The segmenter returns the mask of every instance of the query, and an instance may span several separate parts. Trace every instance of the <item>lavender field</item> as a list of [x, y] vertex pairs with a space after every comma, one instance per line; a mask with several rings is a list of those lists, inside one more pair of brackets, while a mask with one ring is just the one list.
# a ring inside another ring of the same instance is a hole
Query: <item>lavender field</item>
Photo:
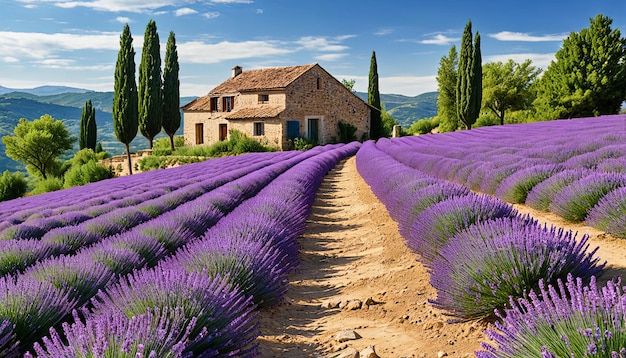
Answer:
[[583, 222], [618, 237], [626, 238], [626, 115], [599, 117], [484, 128], [447, 134], [387, 139], [365, 143], [357, 154], [357, 168], [397, 223], [406, 243], [430, 272], [430, 281], [438, 296], [429, 303], [445, 312], [452, 321], [483, 320], [496, 322], [486, 333], [492, 342], [483, 342], [483, 350], [475, 353], [479, 357], [626, 357], [626, 346], [623, 334], [625, 301], [620, 279], [608, 283], [606, 287], [597, 287], [596, 278], [602, 274], [605, 264], [588, 243], [588, 238], [558, 227], [541, 225], [534, 217], [519, 214], [512, 204], [525, 204], [541, 211], [550, 211], [571, 222]]
[[274, 306], [285, 293], [288, 273], [298, 266], [298, 248], [295, 239], [303, 231], [314, 195], [324, 175], [341, 160], [355, 154], [361, 144], [355, 142], [347, 145], [330, 145], [303, 152], [249, 154], [107, 180], [76, 188], [5, 202], [0, 205], [0, 274], [0, 356], [5, 357], [177, 357], [254, 356], [258, 354], [258, 325], [255, 318], [259, 309]]

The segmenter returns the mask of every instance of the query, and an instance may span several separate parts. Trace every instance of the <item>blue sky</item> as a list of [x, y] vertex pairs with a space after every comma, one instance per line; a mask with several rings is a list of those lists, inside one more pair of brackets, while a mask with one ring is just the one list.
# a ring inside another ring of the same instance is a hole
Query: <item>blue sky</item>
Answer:
[[536, 66], [546, 68], [568, 34], [589, 26], [589, 19], [601, 13], [613, 19], [613, 24], [626, 38], [626, 0], [517, 1], [499, 1], [341, 0], [0, 0], [0, 87], [30, 88], [42, 85], [63, 85], [101, 91], [113, 91], [113, 74], [119, 46], [119, 37], [125, 23], [129, 23], [136, 53], [135, 61], [139, 65], [145, 29], [150, 18], [156, 21], [164, 59], [165, 43], [171, 30], [175, 33], [179, 52], [181, 96], [201, 96], [230, 76], [232, 66], [239, 65], [245, 69], [318, 63], [338, 79], [355, 79], [355, 90], [366, 92], [371, 54], [376, 51], [380, 92], [413, 96], [437, 89], [435, 77], [441, 57], [446, 55], [453, 44], [459, 47], [462, 30], [469, 19], [481, 36], [483, 62], [532, 59]]

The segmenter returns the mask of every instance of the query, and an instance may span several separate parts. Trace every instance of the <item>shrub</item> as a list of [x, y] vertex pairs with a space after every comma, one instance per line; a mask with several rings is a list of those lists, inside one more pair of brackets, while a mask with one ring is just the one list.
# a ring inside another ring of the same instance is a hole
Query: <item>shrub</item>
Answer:
[[600, 273], [604, 265], [597, 265], [599, 259], [593, 257], [597, 249], [588, 252], [588, 235], [583, 236], [578, 242], [571, 231], [566, 232], [561, 229], [543, 227], [529, 217], [521, 218], [516, 217], [491, 220], [478, 223], [458, 233], [442, 248], [432, 264], [431, 284], [437, 291], [437, 299], [430, 302], [436, 307], [445, 310], [447, 314], [461, 320], [481, 318], [492, 318], [495, 309], [503, 309], [509, 302], [510, 297], [521, 298], [531, 289], [537, 288], [540, 281], [554, 283], [570, 274], [587, 279], [591, 276]]
[[311, 149], [318, 144], [315, 142], [305, 138], [301, 137], [298, 137], [293, 139], [293, 146], [294, 150], [307, 150]]
[[21, 197], [25, 195], [27, 190], [28, 184], [22, 173], [18, 172], [12, 173], [7, 170], [0, 176], [0, 201], [3, 201], [15, 199]]
[[340, 136], [339, 141], [342, 143], [349, 143], [357, 140], [356, 134], [357, 128], [353, 125], [349, 123], [344, 123], [341, 121], [338, 122], [338, 127]]
[[253, 342], [258, 333], [254, 320], [256, 315], [250, 302], [241, 292], [227, 284], [225, 280], [219, 277], [210, 278], [206, 275], [188, 272], [178, 269], [139, 270], [114, 285], [107, 288], [106, 292], [101, 292], [94, 301], [94, 315], [108, 315], [122, 313], [128, 318], [144, 314], [155, 308], [162, 309], [166, 307], [180, 307], [186, 317], [185, 324], [189, 324], [192, 317], [196, 317], [196, 324], [188, 336], [194, 342], [188, 347], [195, 355], [207, 351], [217, 351], [222, 356], [235, 356], [256, 348]]
[[107, 167], [94, 161], [91, 161], [81, 165], [74, 165], [64, 174], [64, 187], [67, 188], [84, 185], [90, 183], [112, 178], [114, 175], [113, 171]]
[[575, 222], [583, 221], [589, 212], [598, 202], [602, 197], [611, 191], [621, 187], [626, 186], [626, 175], [615, 173], [593, 173], [572, 183], [572, 184], [564, 188], [555, 195], [549, 207], [551, 211], [567, 220]]
[[433, 205], [422, 211], [416, 218], [410, 230], [407, 245], [415, 252], [420, 255], [422, 261], [427, 267], [431, 264], [441, 248], [445, 246], [448, 240], [458, 232], [476, 223], [491, 219], [517, 216], [517, 211], [509, 204], [505, 203], [500, 200], [484, 194], [473, 194], [464, 196], [450, 198]]
[[[83, 321], [78, 312], [73, 311], [73, 323], [62, 323], [63, 338], [53, 327], [50, 331], [50, 335], [44, 338], [42, 344], [35, 342], [34, 349], [38, 357], [47, 358], [76, 357], [78, 352], [87, 357], [111, 357], [126, 358], [157, 357], [168, 358], [183, 357], [184, 348], [190, 343], [189, 334], [194, 327], [196, 322], [195, 318], [188, 319], [180, 308], [172, 309], [166, 307], [162, 309], [150, 309], [144, 314], [128, 318], [124, 315], [119, 313], [108, 316], [89, 317]], [[203, 352], [208, 355], [214, 355], [218, 352]]]
[[7, 319], [14, 324], [15, 339], [19, 342], [21, 349], [29, 347], [51, 327], [60, 322], [63, 317], [70, 313], [76, 301], [68, 299], [68, 293], [58, 289], [48, 282], [40, 282], [22, 277], [17, 278], [9, 276], [0, 279], [0, 317]]
[[497, 197], [507, 202], [512, 203], [520, 204], [525, 202], [529, 192], [539, 183], [549, 178], [560, 170], [560, 167], [556, 165], [540, 165], [520, 170], [516, 172], [502, 181], [495, 193]]
[[566, 170], [555, 174], [549, 178], [537, 184], [528, 194], [526, 200], [526, 204], [537, 210], [544, 211], [548, 211], [550, 204], [555, 196], [561, 189], [577, 180], [589, 175], [591, 172], [585, 169], [580, 169], [576, 170]]
[[71, 257], [63, 256], [41, 262], [25, 271], [24, 276], [42, 282], [48, 282], [58, 289], [69, 294], [69, 299], [76, 299], [76, 305], [80, 306], [86, 302], [108, 283], [114, 273], [108, 267], [101, 263], [86, 259], [76, 260]]
[[439, 125], [439, 121], [434, 117], [432, 118], [427, 118], [418, 120], [412, 123], [407, 131], [411, 134], [426, 134], [431, 133], [431, 131]]
[[29, 193], [33, 195], [41, 194], [49, 192], [57, 191], [63, 189], [63, 178], [51, 177], [52, 178], [42, 179], [37, 182], [34, 189]]
[[498, 312], [497, 315], [501, 322], [496, 322], [495, 327], [487, 331], [487, 335], [496, 346], [482, 342], [483, 351], [476, 352], [477, 358], [524, 357], [603, 357], [620, 358], [626, 356], [626, 333], [623, 328], [626, 324], [626, 299], [620, 279], [608, 282], [605, 287], [598, 288], [595, 277], [591, 277], [589, 286], [583, 286], [583, 279], [568, 275], [567, 280], [546, 286], [547, 282], [540, 282], [538, 289], [531, 291], [527, 298], [510, 301], [511, 307]]
[[591, 210], [585, 220], [586, 224], [621, 238], [626, 238], [626, 187], [623, 187], [610, 192], [601, 199], [598, 202]]

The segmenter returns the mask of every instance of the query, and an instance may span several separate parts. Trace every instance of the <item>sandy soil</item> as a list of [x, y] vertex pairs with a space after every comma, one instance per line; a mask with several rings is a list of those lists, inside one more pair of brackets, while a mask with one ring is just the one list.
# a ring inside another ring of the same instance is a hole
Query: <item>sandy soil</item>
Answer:
[[[397, 226], [357, 172], [354, 156], [341, 163], [327, 175], [320, 188], [309, 219], [307, 232], [300, 239], [302, 261], [298, 271], [291, 275], [288, 292], [283, 303], [260, 314], [260, 343], [263, 357], [316, 357], [355, 356], [354, 352], [373, 346], [378, 357], [473, 357], [484, 338], [485, 325], [477, 322], [449, 323], [442, 312], [430, 306], [428, 300], [436, 297], [435, 290], [430, 286], [428, 272], [416, 261], [417, 255], [409, 251], [397, 230]], [[538, 212], [519, 204], [518, 210], [529, 213], [541, 222], [573, 230], [580, 236], [589, 234], [591, 248], [600, 247], [597, 255], [608, 262], [608, 269], [603, 278], [626, 274], [626, 242], [584, 225], [567, 223], [556, 215]], [[337, 341], [338, 333], [355, 331], [360, 338], [343, 342]]]

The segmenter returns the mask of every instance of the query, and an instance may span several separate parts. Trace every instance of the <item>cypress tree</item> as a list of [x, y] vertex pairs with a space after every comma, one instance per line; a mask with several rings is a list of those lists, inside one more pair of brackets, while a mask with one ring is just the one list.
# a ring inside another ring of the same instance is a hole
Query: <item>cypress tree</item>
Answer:
[[456, 91], [457, 77], [458, 55], [456, 48], [453, 44], [450, 50], [448, 56], [444, 56], [440, 61], [440, 65], [437, 76], [438, 87], [437, 108], [437, 117], [440, 119], [439, 132], [446, 132], [455, 131], [458, 127], [458, 119], [456, 107]]
[[97, 139], [97, 132], [95, 116], [95, 109], [92, 104], [92, 100], [88, 100], [85, 104], [83, 108], [81, 117], [80, 126], [79, 147], [80, 149], [89, 148], [95, 150]]
[[475, 45], [472, 42], [472, 26], [471, 20], [466, 24], [462, 38], [461, 48], [458, 65], [458, 73], [456, 91], [456, 99], [458, 118], [465, 126], [468, 130], [475, 123], [480, 112], [482, 97], [482, 61], [480, 49], [480, 37], [477, 32]]
[[469, 114], [466, 124], [470, 130], [471, 127], [476, 121], [479, 116], [482, 105], [482, 59], [480, 47], [480, 34], [477, 32], [475, 37], [474, 44], [472, 61], [471, 86], [471, 92]]
[[466, 25], [462, 36], [458, 67], [458, 73], [456, 89], [456, 103], [458, 119], [467, 126], [467, 119], [469, 115], [470, 100], [471, 94], [471, 83], [470, 76], [472, 69], [472, 63], [471, 59], [473, 54], [471, 20]]
[[128, 24], [126, 24], [120, 39], [120, 49], [116, 64], [114, 84], [113, 114], [114, 128], [115, 134], [118, 140], [125, 145], [128, 161], [128, 165], [129, 173], [132, 174], [132, 166], [129, 145], [136, 136], [138, 129], [138, 98], [137, 87], [135, 77], [135, 63], [134, 59], [135, 53], [132, 44], [133, 41]]
[[371, 110], [370, 138], [375, 140], [379, 139], [382, 135], [381, 100], [380, 102], [379, 84], [375, 51], [372, 52], [369, 75], [368, 98], [368, 103], [378, 110]]
[[162, 125], [163, 129], [170, 138], [171, 151], [174, 151], [174, 135], [179, 128], [181, 122], [180, 109], [179, 74], [179, 68], [178, 57], [174, 32], [170, 32], [168, 39], [166, 48], [165, 61], [163, 75], [163, 118]]
[[145, 31], [141, 62], [139, 68], [139, 98], [139, 129], [142, 135], [148, 139], [150, 150], [153, 146], [153, 139], [161, 130], [163, 109], [162, 102], [162, 90], [160, 48], [159, 38], [154, 20], [150, 20]]

